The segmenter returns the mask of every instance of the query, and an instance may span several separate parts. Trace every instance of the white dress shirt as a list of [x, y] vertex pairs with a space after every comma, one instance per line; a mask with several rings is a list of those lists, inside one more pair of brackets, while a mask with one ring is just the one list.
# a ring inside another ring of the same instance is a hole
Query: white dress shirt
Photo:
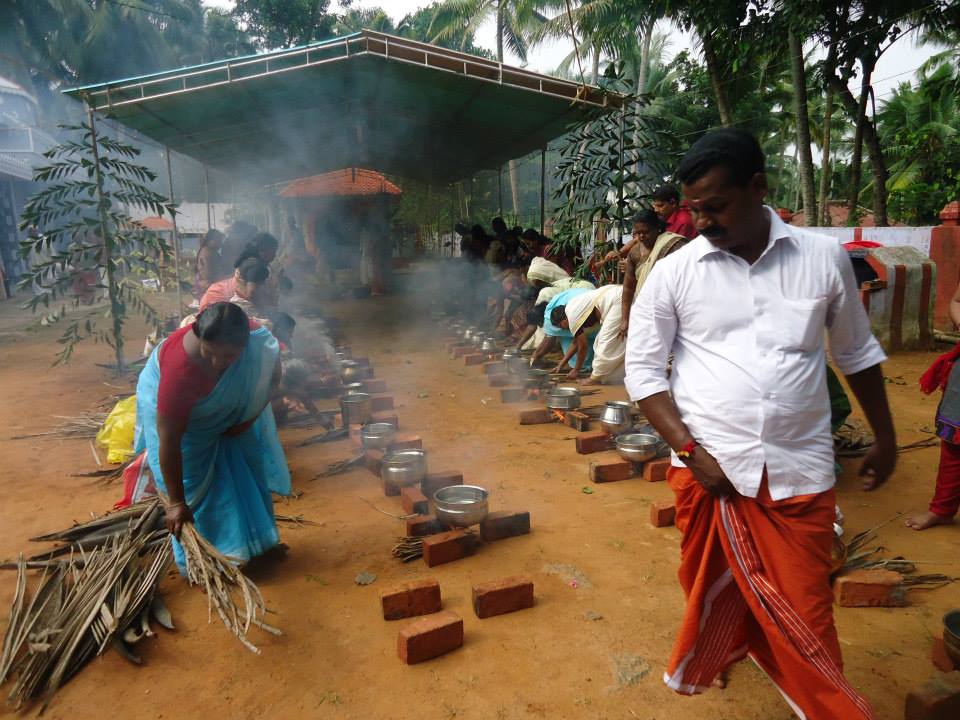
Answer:
[[[883, 362], [887, 358], [873, 334], [859, 295], [850, 259], [836, 239], [786, 225], [767, 207], [770, 224], [769, 244], [754, 265], [715, 247], [702, 235], [656, 264], [631, 309], [626, 358], [626, 387], [633, 401], [669, 390], [690, 433], [718, 462], [739, 494], [756, 498], [766, 466], [770, 495], [774, 500], [823, 491], [834, 485], [834, 461], [823, 332], [828, 330], [832, 359], [845, 376]], [[672, 352], [675, 357], [668, 380], [668, 358]], [[674, 454], [673, 465], [683, 466]]]

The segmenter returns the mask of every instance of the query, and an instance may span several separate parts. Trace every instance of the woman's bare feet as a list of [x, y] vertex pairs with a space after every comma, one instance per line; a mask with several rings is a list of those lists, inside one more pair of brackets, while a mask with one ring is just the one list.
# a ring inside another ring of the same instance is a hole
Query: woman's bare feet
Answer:
[[724, 670], [714, 679], [712, 683], [712, 687], [718, 689], [724, 689], [727, 687], [729, 678], [729, 670]]
[[905, 522], [906, 526], [916, 530], [924, 530], [937, 525], [944, 525], [951, 524], [955, 521], [953, 517], [946, 517], [937, 515], [928, 511], [909, 517]]

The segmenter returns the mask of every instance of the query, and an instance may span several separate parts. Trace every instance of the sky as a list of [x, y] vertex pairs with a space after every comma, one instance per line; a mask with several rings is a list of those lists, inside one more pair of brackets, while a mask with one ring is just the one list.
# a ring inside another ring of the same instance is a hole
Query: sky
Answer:
[[[918, 67], [938, 49], [927, 46], [918, 48], [911, 37], [902, 38], [881, 57], [874, 74], [873, 83], [878, 101], [889, 96], [898, 85], [913, 78]], [[572, 50], [572, 41], [547, 43], [531, 50], [528, 56], [527, 68], [539, 72], [548, 73], [554, 70]], [[429, 0], [353, 0], [351, 7], [363, 9], [381, 7], [396, 21], [424, 6], [430, 4]], [[658, 27], [659, 32], [671, 32], [672, 41], [669, 48], [670, 55], [691, 47], [691, 36], [662, 22]], [[479, 29], [475, 42], [479, 46], [494, 50], [496, 46], [495, 24], [491, 20]], [[229, 8], [233, 6], [233, 0], [204, 0], [205, 5]], [[510, 57], [508, 52], [507, 63], [519, 64], [517, 57]], [[331, 0], [331, 11], [337, 12], [337, 0]], [[859, 94], [858, 82], [854, 81], [855, 91]], [[584, 58], [587, 73], [587, 62]]]

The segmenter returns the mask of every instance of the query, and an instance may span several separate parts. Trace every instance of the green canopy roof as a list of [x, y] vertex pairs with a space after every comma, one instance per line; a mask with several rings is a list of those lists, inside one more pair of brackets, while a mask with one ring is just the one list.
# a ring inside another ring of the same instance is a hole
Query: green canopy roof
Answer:
[[365, 29], [360, 33], [306, 46], [72, 89], [65, 92], [161, 144], [221, 170], [267, 183], [348, 167], [365, 167], [400, 176], [436, 182], [457, 180], [535, 151], [596, 109], [614, 109], [622, 105], [622, 96], [465, 54]]

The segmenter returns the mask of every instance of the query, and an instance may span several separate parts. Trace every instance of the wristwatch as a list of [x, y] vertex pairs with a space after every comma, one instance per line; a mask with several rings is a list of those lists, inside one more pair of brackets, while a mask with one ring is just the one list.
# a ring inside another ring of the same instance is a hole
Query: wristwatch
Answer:
[[685, 460], [690, 458], [693, 452], [700, 444], [695, 440], [691, 440], [678, 450], [675, 451], [678, 458]]

